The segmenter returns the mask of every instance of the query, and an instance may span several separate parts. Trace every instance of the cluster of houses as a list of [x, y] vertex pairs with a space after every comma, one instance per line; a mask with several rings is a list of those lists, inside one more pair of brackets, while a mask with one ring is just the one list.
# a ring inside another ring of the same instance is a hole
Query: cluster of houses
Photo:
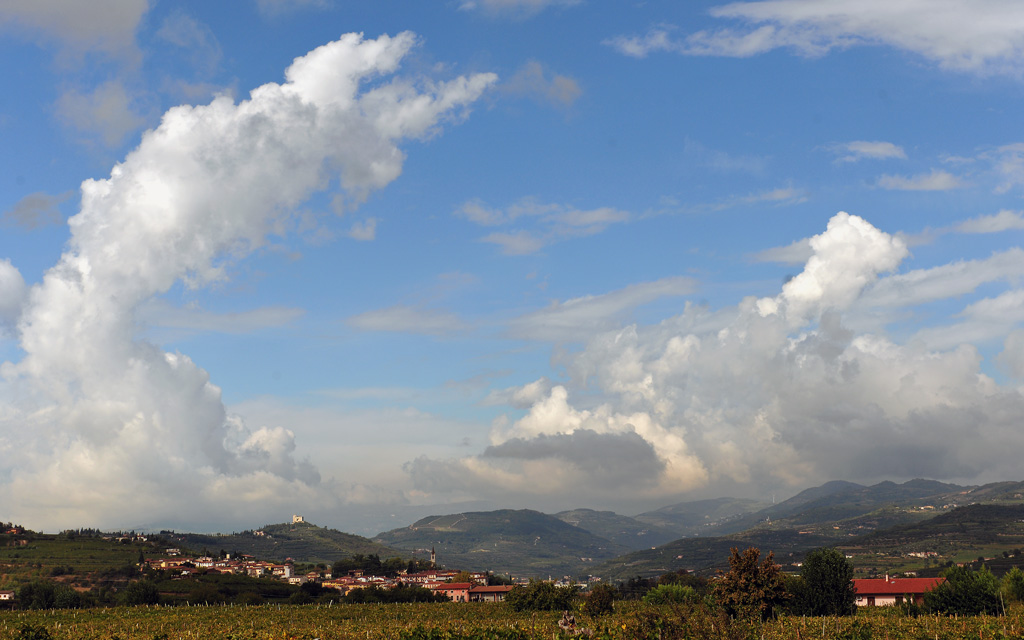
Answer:
[[352, 590], [371, 587], [390, 588], [400, 585], [423, 587], [443, 594], [453, 601], [466, 602], [481, 601], [500, 602], [511, 589], [510, 585], [485, 586], [487, 576], [482, 573], [469, 573], [472, 582], [450, 582], [460, 572], [449, 570], [435, 569], [413, 573], [401, 572], [394, 578], [367, 574], [361, 570], [353, 570], [342, 576], [334, 576], [329, 568], [302, 573], [297, 573], [292, 562], [288, 560], [280, 564], [257, 560], [248, 555], [239, 558], [183, 557], [178, 549], [167, 549], [164, 558], [146, 558], [146, 566], [152, 570], [165, 571], [184, 577], [198, 573], [216, 572], [220, 573], [241, 574], [256, 578], [266, 577], [274, 578], [296, 585], [312, 582], [337, 590], [343, 595]]

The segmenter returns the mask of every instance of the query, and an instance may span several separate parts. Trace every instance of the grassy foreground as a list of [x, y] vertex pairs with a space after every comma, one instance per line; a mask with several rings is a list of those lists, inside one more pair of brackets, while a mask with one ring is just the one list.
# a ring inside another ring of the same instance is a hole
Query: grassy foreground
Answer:
[[[221, 606], [176, 608], [156, 607], [0, 612], [0, 640], [166, 640], [189, 639], [234, 640], [345, 640], [514, 640], [567, 638], [576, 635], [559, 630], [559, 612], [517, 613], [500, 604], [450, 604], [435, 605], [414, 604], [318, 606]], [[707, 638], [738, 639], [861, 640], [941, 639], [976, 638], [982, 640], [1024, 637], [1024, 608], [1015, 607], [1002, 617], [949, 618], [932, 616], [909, 618], [890, 608], [879, 608], [846, 618], [783, 618], [760, 625], [730, 621], [714, 612], [699, 608], [654, 607], [637, 602], [617, 602], [614, 613], [594, 619], [577, 612], [577, 624], [593, 633], [594, 638], [609, 640]]]

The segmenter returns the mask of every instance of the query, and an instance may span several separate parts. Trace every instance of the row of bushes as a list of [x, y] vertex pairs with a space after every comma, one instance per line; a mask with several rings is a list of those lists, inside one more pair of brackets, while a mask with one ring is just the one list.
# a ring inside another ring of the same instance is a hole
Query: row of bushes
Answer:
[[[826, 548], [814, 550], [805, 557], [800, 576], [785, 575], [774, 561], [771, 553], [761, 561], [759, 549], [751, 548], [743, 552], [733, 549], [730, 559], [730, 571], [713, 581], [679, 574], [666, 574], [656, 581], [633, 579], [615, 589], [606, 585], [597, 586], [582, 601], [582, 610], [592, 616], [611, 612], [615, 598], [642, 598], [644, 602], [655, 605], [678, 604], [700, 605], [720, 610], [732, 618], [767, 620], [781, 614], [801, 616], [846, 616], [856, 611], [852, 564], [836, 549]], [[899, 607], [904, 613], [915, 616], [924, 612], [949, 615], [1004, 614], [1006, 602], [1024, 602], [1024, 573], [1017, 567], [1007, 573], [1001, 581], [983, 566], [979, 571], [953, 565], [944, 572], [945, 581], [925, 594], [923, 607], [908, 599]], [[532, 582], [529, 586], [519, 587], [510, 592], [507, 601], [514, 610], [571, 610], [580, 592], [574, 587], [557, 587], [550, 583]]]

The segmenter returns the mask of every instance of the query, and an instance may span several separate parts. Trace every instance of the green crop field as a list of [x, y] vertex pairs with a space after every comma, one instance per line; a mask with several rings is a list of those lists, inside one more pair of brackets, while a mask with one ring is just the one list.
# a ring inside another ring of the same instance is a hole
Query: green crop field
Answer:
[[651, 606], [635, 602], [617, 602], [615, 612], [595, 619], [576, 612], [579, 635], [559, 629], [560, 612], [515, 613], [503, 604], [474, 603], [382, 605], [359, 605], [151, 607], [74, 610], [0, 612], [0, 640], [178, 640], [314, 640], [540, 640], [573, 637], [592, 637], [610, 640], [708, 638], [734, 639], [867, 640], [873, 638], [890, 640], [976, 638], [980, 640], [1014, 638], [1024, 636], [1024, 608], [1011, 608], [1007, 615], [952, 618], [931, 616], [907, 617], [895, 609], [879, 607], [848, 618], [784, 617], [764, 624], [735, 622], [702, 608], [687, 609]]

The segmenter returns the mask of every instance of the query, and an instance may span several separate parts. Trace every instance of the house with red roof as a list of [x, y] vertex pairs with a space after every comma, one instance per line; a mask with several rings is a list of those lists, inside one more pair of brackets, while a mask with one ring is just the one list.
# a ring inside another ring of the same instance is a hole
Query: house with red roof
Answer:
[[469, 591], [469, 601], [474, 602], [502, 602], [513, 587], [512, 585], [501, 585], [485, 586], [482, 585], [478, 586], [473, 586]]
[[921, 578], [891, 578], [887, 576], [883, 579], [853, 579], [856, 595], [856, 606], [882, 606], [898, 604], [910, 599], [916, 604], [922, 604], [925, 593], [945, 581], [943, 577]]
[[474, 586], [470, 583], [467, 582], [463, 583], [443, 583], [433, 586], [428, 587], [439, 593], [442, 593], [452, 601], [459, 602], [465, 602], [469, 601], [469, 595], [470, 589]]

